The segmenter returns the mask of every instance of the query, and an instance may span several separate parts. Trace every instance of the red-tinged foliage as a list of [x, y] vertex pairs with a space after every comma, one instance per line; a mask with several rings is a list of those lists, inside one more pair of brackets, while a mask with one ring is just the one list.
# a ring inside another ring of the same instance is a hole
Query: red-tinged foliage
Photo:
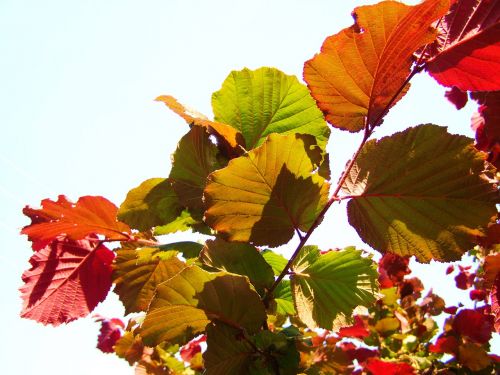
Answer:
[[445, 97], [455, 106], [457, 110], [461, 109], [467, 104], [468, 98], [467, 92], [465, 92], [454, 86], [453, 87], [445, 92]]
[[455, 315], [458, 309], [458, 307], [456, 306], [448, 306], [450, 307], [446, 307], [443, 311], [448, 314]]
[[467, 271], [468, 270], [462, 269], [455, 278], [456, 287], [463, 290], [467, 290], [468, 289], [473, 285], [475, 277], [475, 274], [472, 273], [472, 274]]
[[500, 274], [498, 274], [495, 280], [495, 282], [491, 291], [491, 296], [490, 294], [491, 302], [491, 306], [492, 312], [495, 318], [494, 319], [494, 327], [496, 332], [500, 334]]
[[206, 337], [207, 336], [204, 335], [192, 340], [188, 343], [180, 348], [180, 355], [183, 361], [188, 362], [192, 361], [191, 360], [196, 354], [201, 352], [201, 347], [200, 343], [204, 342], [206, 341]]
[[499, 158], [500, 150], [500, 91], [496, 91], [492, 92], [480, 92], [472, 93], [471, 96], [479, 105], [478, 112], [472, 116], [471, 127], [476, 133], [476, 148], [482, 151], [488, 152], [488, 161], [492, 163], [496, 168], [500, 167], [500, 162]]
[[402, 281], [399, 285], [399, 289], [400, 297], [403, 298], [407, 296], [414, 295], [415, 295], [415, 298], [419, 298], [421, 294], [420, 292], [425, 289], [420, 279], [416, 278], [410, 278]]
[[377, 357], [380, 355], [379, 351], [357, 346], [350, 342], [342, 342], [339, 346], [344, 352], [346, 354], [350, 361], [356, 360], [360, 363], [365, 362], [368, 358]]
[[454, 272], [454, 267], [453, 265], [449, 265], [446, 270], [446, 275], [448, 275]]
[[394, 283], [398, 283], [402, 281], [405, 276], [411, 272], [408, 266], [409, 264], [409, 257], [402, 257], [398, 255], [391, 253], [385, 253], [379, 262], [379, 273], [381, 274], [385, 273], [390, 280]]
[[101, 323], [100, 333], [99, 333], [97, 345], [96, 347], [105, 353], [114, 353], [114, 346], [118, 340], [122, 337], [123, 329], [126, 327], [123, 321], [117, 318], [108, 319], [101, 317], [97, 317], [96, 321]]
[[369, 358], [364, 368], [367, 370], [373, 375], [412, 375], [416, 374], [415, 369], [410, 365], [406, 363], [400, 362], [389, 362], [383, 361], [379, 359], [373, 358]]
[[473, 289], [475, 290], [471, 290], [469, 294], [471, 300], [476, 301], [482, 301], [486, 300], [487, 294], [485, 290], [479, 289]]
[[493, 327], [493, 316], [478, 310], [463, 309], [455, 316], [452, 327], [454, 331], [461, 335], [467, 336], [474, 341], [481, 344], [487, 343], [491, 338]]
[[362, 318], [357, 314], [354, 318], [354, 324], [351, 326], [340, 328], [338, 332], [338, 336], [342, 337], [359, 338], [361, 339], [369, 336], [370, 332], [367, 328]]
[[130, 228], [124, 223], [117, 221], [116, 216], [118, 208], [108, 200], [99, 196], [86, 196], [82, 197], [74, 204], [67, 200], [65, 196], [60, 195], [57, 201], [53, 201], [49, 199], [44, 199], [41, 203], [42, 209], [36, 209], [25, 207], [23, 213], [32, 219], [32, 224], [25, 226], [20, 233], [28, 235], [29, 240], [33, 242], [33, 249], [38, 250], [44, 247], [57, 237], [63, 235], [72, 240], [81, 240], [92, 234], [105, 236], [107, 240], [118, 240], [125, 241], [130, 239]]
[[112, 262], [114, 258], [114, 253], [102, 245], [97, 245], [94, 237], [86, 240], [73, 241], [68, 239], [58, 239], [33, 255], [30, 260], [32, 268], [23, 273], [22, 278], [25, 284], [20, 288], [23, 300], [22, 317], [32, 319], [44, 324], [58, 325], [62, 323], [66, 323], [87, 315], [95, 308], [98, 303], [104, 300], [111, 286]]
[[441, 21], [438, 26], [438, 37], [430, 50], [431, 58], [427, 61], [426, 70], [441, 84], [450, 87], [455, 86], [464, 91], [491, 91], [500, 89], [500, 61], [498, 57], [500, 50], [500, 26], [499, 22], [500, 16], [500, 2], [496, 0], [485, 1], [479, 0], [459, 0], [454, 3], [449, 13]]
[[459, 343], [456, 337], [452, 336], [440, 336], [436, 341], [436, 343], [434, 344], [429, 345], [429, 351], [433, 353], [447, 353], [452, 354], [457, 353]]

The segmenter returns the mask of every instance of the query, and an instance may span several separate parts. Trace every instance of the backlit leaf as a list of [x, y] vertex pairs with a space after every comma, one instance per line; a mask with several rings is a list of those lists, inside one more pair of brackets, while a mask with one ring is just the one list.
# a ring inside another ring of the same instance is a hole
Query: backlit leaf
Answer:
[[465, 343], [460, 345], [458, 349], [459, 355], [458, 353], [459, 362], [466, 367], [473, 371], [479, 371], [487, 367], [491, 364], [491, 360], [485, 350], [482, 346], [474, 343]]
[[156, 226], [169, 223], [178, 217], [182, 210], [179, 199], [173, 189], [169, 180], [162, 178], [153, 178], [145, 181], [135, 188], [129, 191], [125, 200], [121, 205], [118, 211], [118, 219], [128, 224], [133, 228], [144, 231]]
[[203, 247], [203, 245], [199, 243], [190, 241], [183, 241], [162, 245], [158, 247], [163, 251], [175, 251], [181, 253], [185, 259], [196, 258], [198, 257]]
[[[430, 29], [430, 25], [448, 10], [448, 0], [427, 0], [417, 6], [410, 6], [394, 1], [386, 1], [379, 4], [359, 7], [354, 10], [355, 24], [326, 39], [319, 54], [304, 64], [304, 78], [320, 108], [325, 114], [327, 121], [335, 127], [355, 132], [364, 128], [366, 122], [374, 126], [385, 109], [409, 75], [414, 53], [419, 47], [434, 40], [436, 34]], [[397, 98], [399, 100], [407, 90], [408, 85]]]
[[278, 276], [282, 271], [285, 267], [287, 263], [288, 262], [286, 258], [280, 254], [274, 252], [271, 250], [267, 249], [261, 252], [262, 255], [266, 261], [272, 268], [275, 275]]
[[124, 305], [126, 314], [134, 312], [146, 311], [152, 299], [158, 285], [174, 276], [184, 268], [185, 264], [176, 258], [177, 251], [162, 251], [157, 248], [142, 248], [135, 250], [117, 250], [117, 257], [115, 261], [113, 275], [113, 281], [116, 285], [114, 290]]
[[355, 306], [368, 306], [376, 300], [377, 278], [376, 266], [371, 259], [362, 257], [361, 252], [351, 247], [338, 251], [331, 251], [322, 255], [315, 246], [306, 246], [292, 268], [291, 285], [296, 309], [301, 320], [310, 328], [320, 327], [326, 329], [336, 328], [336, 319], [350, 320]]
[[171, 96], [165, 95], [157, 98], [156, 100], [162, 102], [173, 111], [179, 115], [189, 124], [193, 124], [205, 128], [208, 133], [215, 136], [228, 157], [233, 156], [239, 156], [243, 151], [240, 146], [244, 144], [244, 140], [240, 132], [236, 130], [233, 126], [214, 121], [210, 121], [207, 117], [190, 109], [179, 103], [176, 99]]
[[136, 362], [140, 361], [144, 351], [145, 347], [140, 336], [138, 335], [134, 335], [134, 333], [128, 330], [116, 343], [114, 348], [117, 356], [126, 360], [131, 366]]
[[247, 276], [256, 289], [261, 293], [271, 286], [274, 281], [274, 275], [272, 269], [255, 247], [247, 244], [230, 243], [220, 239], [208, 240], [205, 245], [199, 256], [202, 263], [215, 269], [215, 270], [224, 271], [241, 275]]
[[318, 145], [324, 150], [330, 133], [321, 112], [317, 107], [309, 92], [305, 86], [299, 82], [295, 76], [289, 76], [274, 68], [264, 67], [256, 70], [245, 69], [231, 72], [224, 82], [221, 89], [212, 95], [212, 105], [216, 120], [231, 125], [242, 133], [245, 140], [245, 149], [250, 150], [262, 144], [268, 135], [272, 133], [280, 133], [284, 134], [295, 133], [311, 134], [316, 137]]
[[80, 197], [76, 204], [67, 200], [65, 196], [60, 195], [57, 202], [49, 199], [45, 199], [41, 201], [42, 209], [34, 209], [26, 206], [23, 213], [32, 219], [32, 223], [22, 229], [21, 233], [28, 235], [29, 240], [33, 242], [33, 248], [36, 250], [43, 248], [59, 236], [64, 235], [68, 238], [74, 240], [80, 240], [85, 238], [91, 234], [97, 234], [105, 236], [110, 240], [120, 240], [125, 241], [129, 239], [130, 228], [127, 225], [116, 220], [117, 212], [117, 207], [107, 199], [99, 196], [88, 196]]
[[256, 245], [276, 246], [287, 242], [293, 235], [295, 230], [307, 231], [318, 214], [327, 202], [329, 185], [324, 179], [313, 172], [321, 161], [321, 150], [314, 146], [314, 138], [307, 135], [283, 135], [271, 134], [263, 145], [241, 157], [232, 159], [227, 167], [212, 173], [209, 177], [204, 196], [207, 209], [205, 216], [205, 222], [231, 241], [251, 242]]
[[431, 57], [426, 64], [426, 70], [441, 84], [449, 87], [455, 86], [464, 91], [487, 91], [500, 90], [500, 62], [498, 58], [500, 51], [500, 2], [496, 0], [489, 1], [473, 0], [459, 0], [454, 2], [450, 11], [438, 25], [438, 37], [429, 52]]
[[101, 317], [97, 317], [96, 321], [101, 323], [101, 325], [98, 337], [97, 348], [104, 353], [114, 353], [114, 346], [119, 339], [121, 338], [123, 330], [125, 327], [124, 322], [117, 318], [107, 319]]
[[471, 93], [471, 97], [476, 100], [479, 105], [478, 111], [472, 116], [471, 123], [472, 128], [475, 132], [476, 148], [489, 153], [487, 160], [494, 165], [497, 169], [500, 168], [500, 91], [496, 91], [492, 92], [479, 92]]
[[369, 358], [364, 368], [367, 370], [369, 370], [371, 375], [415, 375], [416, 373], [415, 369], [407, 363], [401, 362], [395, 362], [383, 361], [377, 358]]
[[205, 271], [196, 266], [190, 266], [157, 287], [157, 292], [151, 304], [141, 329], [141, 335], [146, 343], [150, 345], [166, 341], [173, 343], [184, 343], [205, 330], [205, 326], [211, 321], [220, 321], [235, 327], [241, 327], [252, 333], [259, 329], [266, 318], [264, 307], [258, 295], [249, 283], [246, 277], [225, 272], [211, 273]]
[[273, 292], [273, 299], [276, 304], [276, 313], [280, 315], [296, 315], [296, 310], [295, 310], [290, 282], [289, 280], [282, 280], [277, 286]]
[[486, 227], [491, 218], [496, 215], [497, 189], [480, 176], [484, 168], [483, 155], [475, 150], [469, 138], [447, 133], [445, 128], [432, 125], [421, 125], [379, 140], [370, 141], [365, 145], [344, 185], [344, 191], [353, 198], [348, 204], [348, 220], [363, 240], [378, 251], [395, 253], [402, 256], [415, 255], [420, 262], [428, 262], [432, 259], [446, 261], [459, 259], [463, 253], [471, 248], [473, 236], [480, 234], [478, 227]]
[[197, 213], [193, 215], [189, 210], [185, 209], [172, 221], [167, 224], [158, 226], [154, 228], [154, 235], [164, 235], [174, 233], [180, 231], [184, 231], [191, 230], [199, 232], [205, 234], [210, 234], [210, 229], [202, 222], [201, 215]]
[[102, 245], [96, 246], [97, 238], [92, 239], [75, 241], [67, 239], [54, 240], [51, 244], [36, 252], [30, 259], [31, 269], [24, 272], [22, 278], [25, 284], [20, 288], [23, 301], [21, 317], [32, 319], [44, 324], [58, 325], [62, 323], [66, 323], [87, 315], [95, 308], [97, 304], [105, 299], [111, 286], [111, 266], [114, 256], [113, 252]]
[[172, 158], [172, 167], [169, 178], [172, 180], [174, 190], [178, 196], [182, 204], [191, 209], [203, 209], [202, 195], [205, 185], [207, 176], [212, 172], [220, 167], [217, 157], [217, 147], [210, 141], [208, 133], [202, 128], [194, 126], [186, 135], [182, 137]]

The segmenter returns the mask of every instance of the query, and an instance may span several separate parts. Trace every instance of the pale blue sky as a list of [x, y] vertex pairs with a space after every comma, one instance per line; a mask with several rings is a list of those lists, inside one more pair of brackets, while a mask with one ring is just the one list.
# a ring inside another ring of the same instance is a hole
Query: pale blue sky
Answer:
[[[168, 176], [171, 155], [179, 138], [188, 129], [183, 121], [152, 99], [161, 94], [169, 94], [210, 116], [210, 98], [230, 71], [248, 67], [273, 66], [300, 77], [303, 62], [318, 52], [324, 38], [351, 24], [350, 12], [354, 6], [374, 2], [362, 1], [307, 1], [303, 0], [205, 1], [184, 0], [106, 1], [75, 0], [53, 1], [0, 0], [0, 162], [0, 230], [4, 242], [0, 253], [2, 309], [2, 339], [0, 343], [0, 361], [4, 374], [74, 375], [99, 374], [132, 374], [133, 370], [123, 361], [95, 350], [98, 326], [88, 318], [54, 329], [18, 317], [21, 305], [17, 289], [31, 251], [25, 238], [18, 235], [19, 229], [28, 222], [20, 212], [25, 203], [36, 207], [41, 199], [65, 194], [73, 200], [82, 195], [103, 195], [119, 205], [128, 190], [149, 177]], [[385, 135], [412, 125], [431, 122], [450, 127], [450, 131], [472, 136], [468, 123], [475, 106], [469, 105], [459, 113], [442, 98], [444, 90], [427, 76], [415, 78], [414, 86], [405, 99], [393, 109], [377, 136]], [[335, 207], [310, 241], [325, 248], [362, 244], [345, 220], [345, 207]], [[359, 136], [333, 131], [329, 147], [336, 177], [359, 140]], [[445, 269], [441, 266], [425, 272], [424, 279], [440, 293], [450, 295], [452, 279], [441, 281]], [[113, 298], [98, 308], [98, 312], [108, 316], [123, 314], [120, 304]], [[466, 293], [457, 293], [452, 297], [466, 300]]]

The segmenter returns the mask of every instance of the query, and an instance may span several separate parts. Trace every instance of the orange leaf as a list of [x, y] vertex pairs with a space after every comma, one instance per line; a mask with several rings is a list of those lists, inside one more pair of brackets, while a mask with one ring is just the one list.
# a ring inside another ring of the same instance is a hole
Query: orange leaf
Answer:
[[108, 240], [120, 240], [124, 241], [129, 239], [130, 228], [124, 223], [117, 221], [116, 217], [117, 213], [117, 207], [107, 199], [99, 196], [86, 196], [79, 198], [78, 202], [75, 204], [67, 200], [66, 196], [60, 195], [57, 202], [47, 199], [41, 201], [42, 209], [35, 209], [28, 207], [24, 208], [23, 213], [32, 219], [32, 223], [22, 229], [21, 233], [26, 234], [33, 243], [33, 249], [37, 250], [41, 249], [58, 237], [63, 235], [72, 240], [78, 240], [86, 238], [89, 234], [103, 235]]
[[319, 54], [304, 64], [304, 78], [308, 85], [321, 110], [325, 113], [327, 121], [335, 127], [355, 132], [362, 130], [366, 122], [373, 126], [379, 125], [386, 108], [399, 100], [409, 88], [408, 84], [399, 92], [409, 75], [414, 53], [419, 47], [433, 41], [436, 34], [430, 27], [433, 21], [445, 14], [449, 6], [448, 0], [427, 0], [416, 6], [408, 6], [398, 2], [388, 1], [374, 5], [358, 7], [354, 11], [355, 24], [326, 39]]
[[199, 126], [204, 127], [208, 133], [215, 136], [220, 143], [228, 157], [240, 156], [243, 152], [243, 149], [239, 146], [244, 146], [244, 140], [242, 134], [237, 130], [231, 126], [226, 124], [209, 120], [207, 117], [195, 111], [188, 108], [177, 101], [174, 97], [167, 95], [157, 97], [156, 100], [164, 103], [169, 108], [184, 119], [189, 125], [193, 124]]

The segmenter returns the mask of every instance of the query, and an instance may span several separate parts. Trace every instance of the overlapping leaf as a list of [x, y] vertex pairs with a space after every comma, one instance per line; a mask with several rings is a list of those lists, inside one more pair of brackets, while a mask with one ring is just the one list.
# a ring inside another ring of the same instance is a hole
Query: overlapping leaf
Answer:
[[330, 133], [322, 114], [315, 104], [306, 87], [298, 81], [296, 77], [287, 75], [274, 68], [264, 67], [256, 70], [245, 69], [231, 72], [224, 82], [221, 89], [213, 94], [212, 103], [215, 120], [228, 124], [239, 130], [245, 139], [245, 149], [250, 150], [262, 144], [268, 135], [272, 133], [280, 133], [284, 134], [297, 133], [310, 134], [316, 137], [318, 145], [324, 149]]
[[211, 121], [205, 116], [192, 110], [185, 106], [179, 103], [176, 99], [171, 96], [165, 95], [157, 98], [156, 100], [162, 102], [173, 111], [183, 118], [189, 125], [193, 124], [205, 128], [208, 133], [215, 136], [220, 144], [221, 148], [225, 151], [226, 156], [238, 156], [243, 152], [240, 146], [244, 146], [244, 140], [240, 132], [232, 126], [219, 122]]
[[204, 196], [206, 205], [205, 220], [211, 227], [224, 235], [231, 241], [251, 242], [256, 245], [276, 246], [285, 243], [293, 236], [294, 230], [307, 231], [318, 214], [327, 202], [329, 185], [324, 179], [313, 172], [321, 162], [321, 153], [318, 147], [314, 147], [314, 137], [307, 135], [288, 135], [284, 136], [272, 134], [263, 145], [241, 157], [232, 159], [227, 167], [213, 173], [209, 177]]
[[338, 251], [333, 251], [323, 254], [314, 246], [306, 246], [292, 268], [291, 284], [296, 310], [301, 320], [310, 328], [320, 327], [326, 329], [338, 328], [336, 321], [343, 323], [351, 318], [354, 309], [358, 306], [368, 306], [376, 300], [377, 276], [376, 268], [371, 259], [362, 257], [361, 252], [351, 247]]
[[87, 315], [95, 308], [98, 303], [104, 300], [111, 286], [111, 264], [115, 255], [103, 245], [96, 246], [97, 238], [92, 239], [75, 241], [67, 239], [56, 240], [34, 254], [30, 259], [31, 269], [24, 272], [22, 278], [25, 284], [20, 288], [23, 301], [22, 317], [32, 319], [44, 324], [58, 325], [62, 323], [66, 323]]
[[272, 268], [275, 275], [278, 276], [283, 270], [288, 262], [286, 258], [280, 254], [274, 252], [271, 250], [267, 249], [261, 252], [262, 255], [266, 261]]
[[276, 304], [276, 313], [279, 315], [296, 315], [296, 310], [295, 310], [290, 282], [289, 280], [282, 280], [277, 286], [273, 292], [273, 299]]
[[137, 187], [129, 191], [125, 200], [121, 205], [117, 214], [118, 219], [126, 223], [132, 227], [141, 231], [147, 230], [155, 226], [169, 223], [178, 217], [182, 210], [179, 200], [173, 189], [169, 180], [164, 178], [152, 178], [143, 182]]
[[37, 210], [26, 206], [23, 213], [32, 219], [32, 223], [22, 229], [21, 233], [26, 234], [33, 243], [33, 248], [36, 250], [43, 248], [59, 236], [63, 235], [72, 240], [80, 240], [85, 238], [91, 234], [99, 234], [104, 236], [109, 240], [120, 240], [124, 241], [129, 239], [130, 228], [127, 225], [116, 220], [117, 211], [117, 207], [107, 199], [99, 196], [86, 196], [79, 198], [76, 204], [67, 200], [65, 196], [60, 195], [57, 202], [49, 199], [45, 199], [41, 202], [42, 208]]
[[500, 90], [500, 62], [498, 58], [500, 51], [500, 2], [496, 0], [489, 1], [475, 0], [459, 0], [454, 2], [450, 11], [441, 21], [438, 26], [439, 35], [436, 41], [429, 50], [430, 58], [426, 64], [426, 70], [439, 82], [447, 87], [455, 86], [464, 91], [487, 91]]
[[497, 169], [500, 168], [500, 91], [495, 91], [493, 92], [479, 92], [471, 93], [471, 97], [478, 102], [479, 105], [478, 112], [473, 115], [472, 120], [472, 128], [476, 133], [476, 148], [489, 153], [488, 157], [488, 161], [494, 165]]
[[246, 277], [225, 272], [211, 273], [205, 271], [196, 266], [190, 266], [157, 287], [157, 292], [151, 304], [141, 329], [141, 335], [147, 344], [157, 344], [164, 341], [175, 343], [184, 343], [196, 335], [204, 331], [207, 324], [211, 321], [220, 321], [235, 327], [241, 327], [252, 333], [258, 330], [266, 318], [264, 307], [258, 295], [249, 283]]
[[117, 293], [125, 307], [126, 314], [134, 312], [146, 311], [152, 299], [158, 285], [174, 276], [184, 268], [185, 264], [175, 257], [177, 252], [173, 250], [167, 251], [163, 251], [157, 248], [142, 248], [135, 250], [129, 250], [125, 249], [117, 250], [117, 257], [114, 266], [113, 281], [116, 285], [114, 291]]
[[497, 211], [495, 205], [498, 201], [497, 188], [480, 176], [484, 167], [483, 155], [475, 150], [469, 138], [447, 133], [445, 128], [432, 125], [421, 125], [379, 140], [368, 142], [363, 149], [344, 186], [345, 192], [354, 198], [348, 203], [348, 220], [364, 241], [381, 252], [392, 252], [402, 256], [415, 255], [420, 262], [428, 262], [432, 259], [447, 261], [459, 259], [464, 252], [470, 249], [472, 236], [480, 234], [477, 227], [485, 227]]
[[202, 194], [205, 186], [207, 176], [212, 172], [220, 167], [217, 157], [218, 149], [210, 140], [205, 128], [194, 126], [186, 135], [182, 137], [173, 156], [172, 168], [169, 178], [171, 179], [173, 188], [183, 205], [194, 210], [203, 210]]
[[326, 39], [319, 54], [304, 64], [304, 78], [308, 85], [321, 110], [325, 113], [327, 121], [335, 127], [355, 132], [362, 130], [366, 122], [371, 125], [378, 125], [378, 120], [395, 95], [398, 101], [407, 90], [408, 85], [399, 96], [398, 91], [409, 75], [414, 53], [419, 47], [434, 40], [435, 34], [429, 26], [447, 11], [448, 0], [427, 0], [417, 6], [408, 6], [398, 2], [388, 1], [373, 5], [355, 8], [354, 12], [355, 24]]
[[271, 286], [274, 281], [274, 275], [272, 269], [256, 248], [247, 244], [230, 243], [220, 239], [208, 240], [200, 254], [200, 262], [217, 270], [229, 272], [247, 276], [256, 289], [261, 293]]

